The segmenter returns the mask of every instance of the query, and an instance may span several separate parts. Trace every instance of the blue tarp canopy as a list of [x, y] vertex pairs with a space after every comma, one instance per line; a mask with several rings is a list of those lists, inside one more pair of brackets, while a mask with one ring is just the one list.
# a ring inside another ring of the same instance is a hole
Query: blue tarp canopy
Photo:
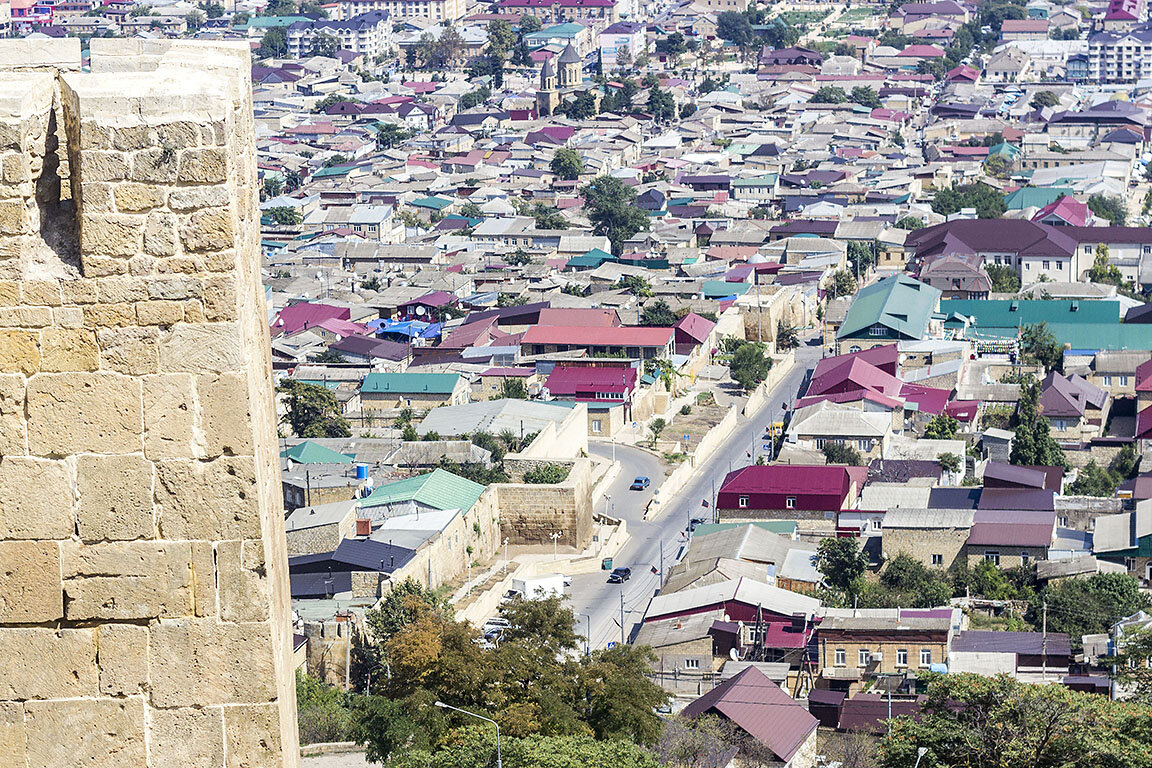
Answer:
[[396, 334], [405, 336], [409, 338], [434, 338], [441, 335], [442, 323], [428, 323], [416, 320], [402, 321], [395, 321], [383, 319], [371, 321], [366, 325], [377, 334]]

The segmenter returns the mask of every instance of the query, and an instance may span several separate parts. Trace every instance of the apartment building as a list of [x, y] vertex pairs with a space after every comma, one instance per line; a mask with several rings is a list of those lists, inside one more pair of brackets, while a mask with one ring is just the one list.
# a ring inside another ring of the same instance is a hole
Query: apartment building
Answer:
[[437, 22], [445, 22], [454, 21], [464, 16], [466, 11], [466, 0], [340, 0], [338, 4], [338, 18], [342, 20], [351, 20], [360, 15], [375, 11], [387, 11], [393, 20], [408, 18], [422, 18]]
[[1133, 83], [1152, 76], [1152, 25], [1146, 24], [1128, 31], [1107, 31], [1092, 35], [1089, 39], [1088, 63], [1090, 79], [1102, 84]]
[[383, 10], [376, 10], [360, 14], [350, 19], [341, 21], [324, 20], [292, 23], [286, 30], [288, 47], [292, 57], [301, 58], [310, 54], [317, 38], [326, 35], [339, 39], [341, 48], [366, 57], [373, 57], [384, 54], [393, 49], [391, 12]]

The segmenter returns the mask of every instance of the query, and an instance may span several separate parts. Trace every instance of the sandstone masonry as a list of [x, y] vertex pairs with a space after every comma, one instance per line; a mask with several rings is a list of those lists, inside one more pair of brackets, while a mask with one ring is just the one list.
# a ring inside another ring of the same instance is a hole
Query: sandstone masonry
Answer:
[[298, 757], [283, 519], [275, 453], [275, 422], [265, 308], [259, 277], [255, 152], [247, 45], [168, 41], [92, 40], [90, 72], [81, 72], [79, 40], [0, 40], [0, 765], [42, 768], [83, 765], [89, 768], [296, 768]]

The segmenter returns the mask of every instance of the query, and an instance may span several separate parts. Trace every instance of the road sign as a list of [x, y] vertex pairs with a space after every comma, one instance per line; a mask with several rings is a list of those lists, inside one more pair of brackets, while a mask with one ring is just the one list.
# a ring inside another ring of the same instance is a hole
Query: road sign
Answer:
[[616, 647], [617, 643], [614, 641], [609, 641], [606, 648], [611, 649], [615, 647]]
[[770, 452], [772, 449], [772, 445], [770, 444], [764, 444], [761, 449], [765, 452]]
[[631, 425], [631, 426], [633, 429], [637, 428], [638, 424], [638, 422], [637, 421], [633, 421]]
[[682, 436], [682, 440], [687, 443], [690, 439], [690, 435], [689, 433], [685, 433]]

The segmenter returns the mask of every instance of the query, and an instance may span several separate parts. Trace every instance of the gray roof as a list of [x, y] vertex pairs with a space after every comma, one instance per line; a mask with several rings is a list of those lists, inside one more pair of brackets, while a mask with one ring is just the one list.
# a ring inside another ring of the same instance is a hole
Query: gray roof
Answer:
[[967, 529], [971, 527], [975, 511], [971, 509], [935, 509], [905, 508], [893, 508], [886, 513], [883, 524], [884, 529], [918, 529], [941, 528]]
[[500, 399], [452, 406], [444, 406], [433, 408], [416, 429], [421, 435], [433, 431], [443, 435], [470, 434], [480, 430], [497, 434], [506, 429], [511, 430], [518, 435], [538, 432], [548, 424], [561, 422], [573, 411], [569, 405], [511, 399]]
[[354, 514], [356, 504], [355, 500], [347, 500], [324, 504], [298, 508], [288, 515], [284, 528], [288, 531], [296, 531], [338, 523], [350, 514]]
[[653, 648], [659, 648], [706, 638], [714, 622], [723, 620], [723, 609], [686, 616], [663, 619], [642, 624], [637, 634], [635, 642], [640, 645], [647, 645]]
[[[664, 593], [672, 593], [691, 586], [702, 586], [743, 576], [764, 581], [774, 570], [777, 574], [784, 570], [791, 550], [798, 550], [810, 558], [815, 555], [815, 547], [799, 543], [754, 525], [747, 525], [694, 537], [685, 559], [670, 569]], [[797, 574], [798, 579], [804, 574]]]
[[487, 450], [479, 447], [466, 440], [445, 440], [443, 441], [412, 441], [403, 443], [386, 458], [385, 463], [398, 466], [431, 466], [438, 465], [441, 458], [445, 457], [457, 463], [474, 462], [488, 464], [492, 454]]
[[1124, 513], [1101, 516], [1096, 518], [1093, 538], [1094, 550], [1098, 553], [1117, 552], [1136, 547], [1140, 538], [1152, 535], [1152, 506], [1145, 502], [1139, 502], [1136, 510]]
[[790, 668], [790, 664], [786, 662], [766, 662], [734, 661], [730, 660], [725, 662], [721, 670], [721, 681], [727, 680], [749, 667], [754, 667], [774, 682], [781, 683], [786, 681]]
[[559, 63], [563, 64], [576, 63], [580, 63], [582, 59], [578, 52], [569, 42], [558, 58]]

